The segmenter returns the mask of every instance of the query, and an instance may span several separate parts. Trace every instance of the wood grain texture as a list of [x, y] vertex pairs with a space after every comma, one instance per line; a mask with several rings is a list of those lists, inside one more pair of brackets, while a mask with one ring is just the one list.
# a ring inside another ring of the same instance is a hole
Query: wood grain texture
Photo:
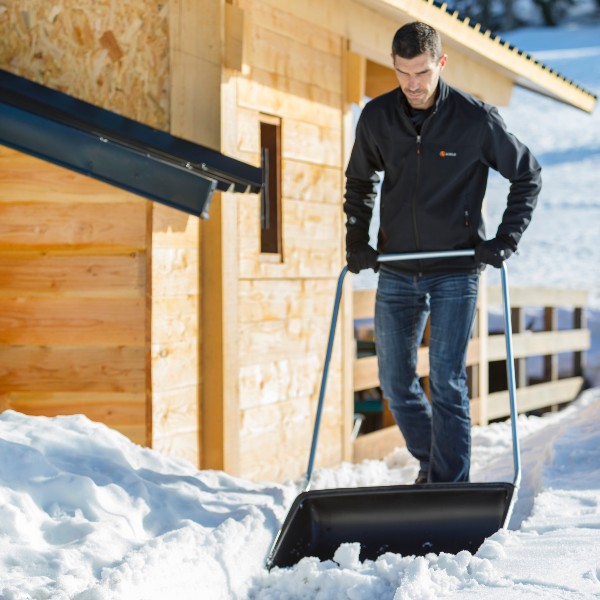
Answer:
[[82, 413], [121, 431], [138, 443], [146, 443], [147, 363], [147, 252], [146, 217], [148, 204], [145, 200], [108, 185], [15, 151], [1, 148], [0, 155], [0, 392], [6, 407], [30, 414], [51, 416]]

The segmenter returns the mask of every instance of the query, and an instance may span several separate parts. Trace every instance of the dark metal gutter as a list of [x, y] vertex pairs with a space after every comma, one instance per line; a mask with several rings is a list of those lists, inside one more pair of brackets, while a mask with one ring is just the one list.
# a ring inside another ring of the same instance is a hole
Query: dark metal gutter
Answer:
[[262, 186], [262, 169], [238, 161], [206, 147], [179, 138], [0, 69], [0, 143], [13, 148], [197, 216], [207, 218], [210, 201], [215, 190], [245, 193], [259, 193]]

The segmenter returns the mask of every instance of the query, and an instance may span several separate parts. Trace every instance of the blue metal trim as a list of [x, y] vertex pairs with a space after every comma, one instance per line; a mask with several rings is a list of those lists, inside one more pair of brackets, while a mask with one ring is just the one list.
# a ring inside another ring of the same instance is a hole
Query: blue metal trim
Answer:
[[223, 155], [218, 152], [182, 139], [4, 71], [0, 70], [0, 143], [13, 148], [114, 185], [197, 216], [207, 217], [209, 204], [214, 190], [258, 193], [262, 186], [262, 170]]

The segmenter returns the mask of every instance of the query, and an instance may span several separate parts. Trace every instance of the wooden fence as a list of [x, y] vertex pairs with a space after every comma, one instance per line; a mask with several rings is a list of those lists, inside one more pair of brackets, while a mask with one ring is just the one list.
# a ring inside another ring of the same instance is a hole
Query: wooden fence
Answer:
[[[586, 327], [584, 309], [587, 303], [587, 291], [575, 290], [540, 288], [510, 288], [518, 411], [522, 413], [557, 406], [575, 399], [583, 385], [583, 357], [591, 342], [590, 332]], [[506, 384], [505, 337], [503, 333], [496, 333], [489, 325], [489, 314], [500, 314], [502, 301], [500, 287], [481, 287], [475, 324], [467, 353], [467, 365], [472, 419], [475, 424], [486, 424], [491, 420], [506, 418], [509, 414], [508, 392]], [[373, 353], [358, 352], [354, 364], [355, 407], [359, 413], [366, 406], [371, 406], [371, 411], [379, 412], [379, 428], [358, 436], [354, 442], [354, 462], [370, 458], [380, 458], [404, 442], [384, 401], [371, 398], [371, 404], [361, 402], [359, 396], [367, 390], [377, 391], [379, 384], [375, 341], [372, 326], [375, 298], [375, 290], [354, 291], [355, 335], [358, 349], [372, 345]], [[427, 394], [429, 366], [426, 328], [423, 343], [419, 349], [417, 371]], [[559, 328], [558, 317], [560, 309], [567, 310], [572, 316], [569, 328]], [[559, 355], [571, 355], [571, 366], [567, 373], [559, 373]], [[535, 373], [528, 372], [527, 359], [537, 357], [538, 368]], [[536, 314], [543, 327], [532, 327], [532, 315]]]

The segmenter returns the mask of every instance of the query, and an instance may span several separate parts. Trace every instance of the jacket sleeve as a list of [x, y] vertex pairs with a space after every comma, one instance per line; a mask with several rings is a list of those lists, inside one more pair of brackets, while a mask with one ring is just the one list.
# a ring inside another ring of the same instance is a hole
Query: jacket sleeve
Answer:
[[346, 183], [344, 209], [347, 217], [346, 226], [346, 246], [348, 250], [354, 246], [369, 242], [369, 227], [377, 194], [377, 186], [381, 180], [376, 171], [383, 171], [383, 163], [379, 152], [368, 129], [366, 114], [366, 108], [362, 113], [357, 125], [355, 141], [346, 171]]
[[541, 167], [529, 149], [507, 130], [506, 125], [495, 107], [490, 109], [483, 141], [483, 157], [486, 164], [497, 171], [510, 182], [510, 188], [507, 200], [507, 205], [496, 235], [508, 243], [515, 250], [523, 233], [529, 224], [541, 189]]

